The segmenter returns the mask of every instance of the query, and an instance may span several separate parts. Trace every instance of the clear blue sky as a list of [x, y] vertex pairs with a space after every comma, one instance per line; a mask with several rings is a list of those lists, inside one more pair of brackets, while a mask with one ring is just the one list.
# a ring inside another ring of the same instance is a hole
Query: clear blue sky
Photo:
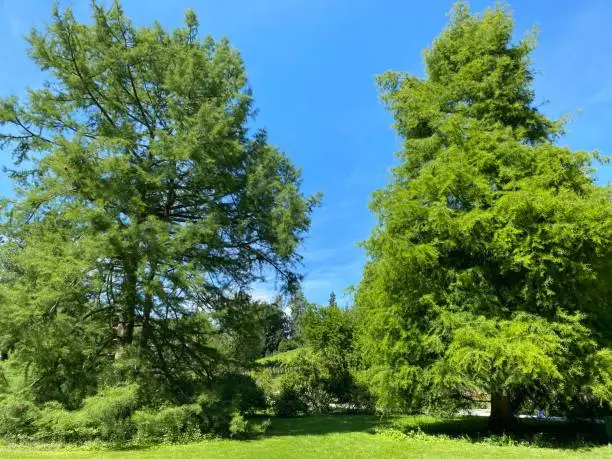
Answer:
[[[373, 76], [389, 69], [404, 70], [420, 75], [423, 71], [422, 51], [444, 27], [452, 1], [352, 0], [123, 0], [126, 11], [136, 24], [150, 24], [155, 18], [168, 28], [181, 24], [185, 8], [193, 7], [199, 15], [202, 33], [227, 37], [243, 54], [259, 113], [256, 125], [268, 129], [271, 141], [282, 149], [303, 170], [304, 188], [307, 193], [324, 192], [324, 205], [314, 213], [312, 229], [303, 248], [306, 296], [312, 301], [326, 302], [330, 291], [334, 290], [344, 305], [350, 300], [342, 295], [346, 287], [358, 282], [365, 257], [356, 244], [367, 237], [375, 222], [367, 207], [372, 191], [386, 183], [400, 143], [390, 126], [392, 121], [379, 102]], [[517, 22], [517, 38], [536, 24], [540, 29], [539, 45], [534, 56], [538, 76], [535, 85], [538, 102], [549, 116], [568, 114], [574, 117], [567, 136], [560, 143], [583, 149], [598, 149], [605, 154], [612, 154], [612, 2], [604, 0], [577, 1], [573, 0], [516, 0], [510, 2]], [[0, 0], [0, 95], [22, 94], [26, 86], [38, 87], [42, 77], [25, 55], [25, 43], [21, 38], [32, 26], [41, 27], [49, 16], [52, 0]], [[86, 19], [88, 0], [62, 0], [61, 5], [72, 4], [78, 16]], [[603, 184], [612, 181], [612, 167], [599, 171], [599, 179]], [[0, 175], [0, 195], [9, 194], [11, 187], [4, 176]], [[272, 285], [256, 287], [255, 296], [267, 297]], [[471, 1], [472, 10], [479, 11], [493, 2]], [[8, 164], [7, 154], [0, 152], [0, 164]]]

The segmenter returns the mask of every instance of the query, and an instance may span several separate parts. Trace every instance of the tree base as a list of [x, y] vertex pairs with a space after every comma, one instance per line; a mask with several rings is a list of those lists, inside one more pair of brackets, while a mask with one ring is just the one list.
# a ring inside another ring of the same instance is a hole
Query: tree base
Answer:
[[488, 423], [489, 430], [494, 433], [506, 433], [513, 432], [517, 429], [518, 422], [515, 416], [509, 399], [506, 395], [492, 394], [491, 397], [491, 411]]

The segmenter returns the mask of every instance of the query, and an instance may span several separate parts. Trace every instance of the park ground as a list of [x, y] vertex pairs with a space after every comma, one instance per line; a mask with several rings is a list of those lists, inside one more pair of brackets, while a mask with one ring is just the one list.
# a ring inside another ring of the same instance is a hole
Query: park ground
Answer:
[[245, 441], [235, 440], [210, 440], [198, 443], [159, 446], [148, 448], [115, 449], [107, 447], [91, 446], [74, 447], [6, 445], [0, 449], [0, 458], [55, 457], [78, 458], [218, 458], [247, 459], [304, 458], [335, 458], [350, 459], [357, 458], [482, 457], [536, 457], [540, 458], [557, 457], [612, 458], [612, 446], [607, 446], [603, 426], [595, 424], [588, 426], [530, 421], [524, 424], [521, 432], [513, 438], [502, 436], [491, 436], [486, 433], [486, 420], [477, 417], [446, 419], [418, 416], [387, 419], [371, 416], [357, 416], [335, 415], [273, 420], [270, 428], [263, 438]]

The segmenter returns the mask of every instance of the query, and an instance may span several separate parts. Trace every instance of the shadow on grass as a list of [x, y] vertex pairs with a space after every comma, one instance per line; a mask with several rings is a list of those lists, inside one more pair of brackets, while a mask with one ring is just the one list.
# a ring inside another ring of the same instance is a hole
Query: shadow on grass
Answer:
[[421, 431], [426, 434], [433, 435], [442, 435], [452, 438], [463, 438], [475, 442], [485, 442], [497, 444], [507, 444], [526, 443], [534, 446], [555, 448], [575, 449], [608, 444], [604, 425], [590, 422], [562, 422], [532, 419], [521, 419], [515, 431], [510, 434], [504, 435], [493, 434], [488, 430], [487, 418], [470, 416], [451, 418], [416, 417], [397, 418], [391, 426], [404, 432]]
[[266, 436], [326, 435], [336, 433], [362, 432], [375, 433], [376, 429], [394, 429], [409, 435], [417, 433], [492, 444], [509, 445], [521, 443], [544, 448], [582, 449], [587, 447], [608, 444], [604, 424], [588, 423], [560, 422], [533, 419], [521, 420], [516, 431], [509, 435], [494, 435], [487, 428], [487, 418], [470, 416], [449, 418], [440, 418], [429, 416], [402, 416], [381, 418], [377, 416], [351, 415], [322, 415], [293, 418], [274, 418]]
[[381, 420], [380, 416], [331, 414], [329, 415], [321, 415], [305, 416], [293, 418], [271, 418], [272, 423], [265, 436], [285, 436], [308, 435], [325, 435], [335, 433], [364, 432], [373, 432], [375, 428], [387, 424], [387, 421]]

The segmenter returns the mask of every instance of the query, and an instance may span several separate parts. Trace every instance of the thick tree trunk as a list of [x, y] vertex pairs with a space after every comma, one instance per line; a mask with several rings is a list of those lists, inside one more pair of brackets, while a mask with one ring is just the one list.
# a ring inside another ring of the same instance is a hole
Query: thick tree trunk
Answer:
[[123, 355], [125, 348], [132, 343], [134, 328], [134, 319], [133, 308], [131, 312], [126, 306], [123, 311], [120, 312], [119, 317], [119, 321], [116, 330], [118, 346], [115, 356], [115, 360], [120, 359]]
[[491, 410], [489, 420], [489, 429], [493, 432], [500, 433], [513, 431], [516, 427], [517, 421], [514, 415], [514, 411], [510, 400], [507, 395], [499, 393], [491, 393]]

